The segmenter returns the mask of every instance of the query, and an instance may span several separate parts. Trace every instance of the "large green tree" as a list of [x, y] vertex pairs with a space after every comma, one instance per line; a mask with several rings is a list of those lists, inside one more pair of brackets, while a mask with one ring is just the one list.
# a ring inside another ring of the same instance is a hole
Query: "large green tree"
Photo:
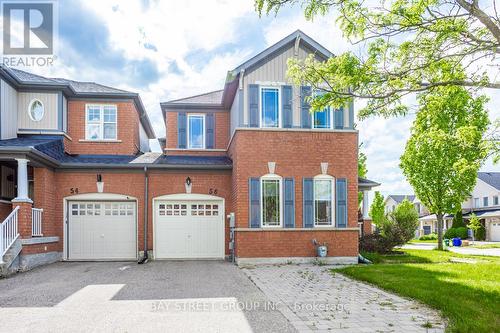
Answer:
[[[438, 222], [438, 247], [442, 250], [442, 231], [444, 214], [457, 212], [460, 208], [462, 203], [470, 194], [475, 184], [478, 170], [487, 156], [488, 146], [484, 137], [489, 122], [487, 113], [484, 108], [487, 98], [483, 96], [475, 97], [462, 86], [443, 86], [423, 93], [418, 97], [420, 108], [413, 125], [410, 138], [406, 145], [404, 153], [401, 157], [401, 168], [408, 181], [421, 201], [431, 212], [436, 214]], [[447, 73], [440, 73], [446, 77]]]
[[[312, 56], [304, 60], [289, 58], [289, 75], [294, 81], [306, 83], [323, 92], [311, 102], [313, 110], [322, 110], [328, 105], [339, 107], [358, 98], [367, 98], [367, 105], [358, 112], [361, 118], [376, 114], [386, 116], [407, 114], [408, 106], [401, 101], [404, 96], [450, 86], [459, 86], [469, 88], [490, 88], [500, 90], [499, 74], [500, 62], [500, 5], [497, 0], [404, 0], [382, 1], [338, 0], [255, 0], [256, 9], [259, 14], [277, 13], [284, 5], [302, 5], [306, 18], [311, 20], [318, 15], [333, 13], [344, 37], [361, 46], [364, 51], [359, 53], [349, 52], [342, 53], [323, 62], [319, 62]], [[458, 71], [453, 71], [446, 77], [436, 77], [434, 73], [450, 63], [457, 64]], [[499, 160], [498, 132], [490, 137], [497, 142], [497, 146], [491, 145], [490, 150]]]

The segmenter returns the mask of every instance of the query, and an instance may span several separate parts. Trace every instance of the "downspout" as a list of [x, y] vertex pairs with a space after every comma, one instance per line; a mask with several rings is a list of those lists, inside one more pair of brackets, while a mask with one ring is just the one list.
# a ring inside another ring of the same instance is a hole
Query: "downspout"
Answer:
[[144, 247], [143, 245], [144, 252], [143, 257], [139, 260], [138, 264], [142, 264], [147, 263], [148, 259], [148, 241], [147, 237], [148, 233], [148, 201], [149, 203], [148, 196], [148, 177], [147, 168], [145, 165], [144, 170]]

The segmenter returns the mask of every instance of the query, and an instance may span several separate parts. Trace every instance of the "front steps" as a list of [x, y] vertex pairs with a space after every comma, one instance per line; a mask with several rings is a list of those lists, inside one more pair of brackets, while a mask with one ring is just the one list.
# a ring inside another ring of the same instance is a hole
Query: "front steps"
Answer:
[[22, 243], [19, 237], [12, 245], [3, 257], [3, 262], [0, 266], [0, 277], [5, 277], [14, 273], [16, 273], [19, 267], [19, 255], [22, 249]]

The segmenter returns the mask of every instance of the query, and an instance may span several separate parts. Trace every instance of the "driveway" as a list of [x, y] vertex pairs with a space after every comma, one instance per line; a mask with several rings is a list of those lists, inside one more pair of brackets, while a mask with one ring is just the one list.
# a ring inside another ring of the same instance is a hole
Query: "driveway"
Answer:
[[218, 261], [153, 261], [144, 265], [114, 262], [88, 263], [62, 262], [35, 269], [0, 281], [0, 305], [1, 331], [14, 332], [90, 332], [94, 331], [135, 332], [172, 331], [179, 332], [295, 332], [294, 328], [278, 309], [274, 308], [265, 294], [256, 287], [240, 269], [229, 263]]
[[[495, 256], [500, 257], [500, 248], [476, 248], [473, 246], [466, 246], [464, 247], [448, 247], [447, 249], [452, 252], [469, 255], [476, 255]], [[404, 249], [414, 249], [427, 250], [431, 250], [435, 249], [438, 245], [431, 243], [414, 243], [410, 244], [406, 244], [401, 247]], [[499, 243], [476, 242], [477, 245], [497, 244]]]
[[444, 321], [437, 312], [423, 305], [411, 300], [402, 298], [369, 285], [355, 281], [339, 274], [331, 274], [332, 267], [309, 265], [284, 265], [282, 266], [259, 266], [243, 270], [275, 304], [280, 304], [280, 310], [300, 332], [340, 332], [344, 333], [365, 332], [420, 332], [424, 333], [437, 332], [444, 332]]

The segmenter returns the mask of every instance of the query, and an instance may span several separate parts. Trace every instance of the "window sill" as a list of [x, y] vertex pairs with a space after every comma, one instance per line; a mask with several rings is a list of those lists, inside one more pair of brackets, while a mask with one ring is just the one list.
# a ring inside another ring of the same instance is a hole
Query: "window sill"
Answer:
[[114, 139], [106, 140], [96, 140], [82, 139], [77, 140], [80, 142], [97, 143], [119, 143], [123, 141], [121, 140]]

